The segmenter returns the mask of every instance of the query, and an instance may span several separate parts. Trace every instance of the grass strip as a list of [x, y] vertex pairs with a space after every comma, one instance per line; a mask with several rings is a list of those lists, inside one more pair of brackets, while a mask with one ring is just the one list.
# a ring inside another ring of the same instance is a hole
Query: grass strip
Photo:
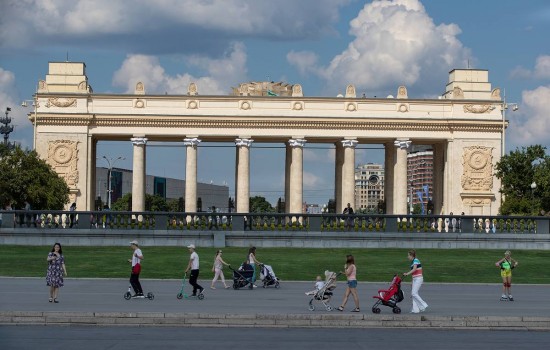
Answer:
[[[277, 276], [282, 280], [313, 281], [316, 275], [323, 274], [324, 270], [342, 271], [348, 253], [354, 255], [358, 271], [358, 281], [381, 282], [389, 282], [395, 273], [402, 273], [408, 270], [407, 249], [369, 249], [355, 248], [347, 249], [287, 248], [257, 248], [257, 257], [261, 262], [272, 265]], [[421, 260], [424, 270], [424, 278], [426, 282], [473, 283], [501, 283], [500, 270], [493, 264], [504, 255], [502, 250], [438, 249], [419, 249], [416, 254]], [[79, 278], [129, 278], [130, 268], [127, 260], [132, 254], [130, 247], [105, 247], [63, 246], [63, 251], [69, 276]], [[0, 276], [23, 277], [44, 277], [46, 270], [46, 256], [52, 247], [0, 245]], [[141, 278], [176, 279], [181, 278], [189, 258], [188, 249], [181, 247], [141, 247], [144, 255]], [[521, 263], [513, 272], [513, 283], [542, 284], [549, 283], [542, 272], [546, 270], [550, 255], [550, 251], [536, 250], [515, 250], [512, 257]], [[216, 248], [197, 248], [200, 258], [201, 268], [200, 279], [207, 280], [213, 278], [212, 267]], [[223, 259], [236, 268], [246, 259], [248, 248], [223, 248]], [[226, 278], [230, 278], [232, 272], [225, 268]]]

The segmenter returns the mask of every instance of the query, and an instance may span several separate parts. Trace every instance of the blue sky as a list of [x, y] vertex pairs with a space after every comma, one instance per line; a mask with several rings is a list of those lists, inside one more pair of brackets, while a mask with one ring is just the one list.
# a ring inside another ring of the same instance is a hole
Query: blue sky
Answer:
[[[538, 143], [549, 147], [550, 84], [550, 0], [486, 0], [482, 1], [412, 0], [374, 1], [344, 0], [255, 0], [158, 0], [93, 0], [3, 0], [0, 4], [0, 109], [11, 106], [16, 130], [10, 137], [25, 146], [32, 146], [32, 126], [25, 115], [30, 111], [20, 107], [21, 101], [32, 98], [37, 81], [46, 77], [48, 61], [81, 61], [86, 63], [89, 81], [95, 92], [131, 93], [136, 81], [144, 81], [147, 93], [185, 93], [190, 80], [196, 82], [200, 94], [225, 94], [240, 82], [271, 80], [302, 84], [305, 96], [333, 96], [344, 91], [346, 84], [355, 83], [358, 93], [380, 97], [395, 93], [398, 85], [406, 85], [411, 98], [431, 98], [443, 93], [450, 69], [466, 67], [488, 69], [493, 87], [505, 88], [507, 101], [520, 103], [519, 111], [506, 114], [511, 123], [507, 133], [507, 150]], [[265, 195], [273, 204], [284, 192], [284, 148], [262, 148], [256, 143], [251, 150], [251, 195]], [[304, 199], [310, 203], [327, 203], [334, 189], [334, 152], [329, 149], [317, 149], [308, 145], [304, 157]], [[234, 190], [234, 149], [230, 143], [217, 147], [200, 147], [198, 176], [201, 181], [229, 185], [231, 194]], [[148, 147], [147, 173], [184, 179], [185, 151], [178, 147]], [[131, 168], [131, 143], [103, 143], [99, 143], [98, 156], [127, 157], [116, 166]], [[362, 145], [356, 154], [357, 163], [383, 162], [382, 152], [374, 145]]]

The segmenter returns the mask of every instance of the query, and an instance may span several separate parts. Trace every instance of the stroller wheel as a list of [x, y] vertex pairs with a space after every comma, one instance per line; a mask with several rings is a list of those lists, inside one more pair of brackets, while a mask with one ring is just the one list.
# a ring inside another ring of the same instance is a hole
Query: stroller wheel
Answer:
[[131, 294], [130, 292], [126, 292], [124, 295], [124, 299], [129, 300], [131, 299]]
[[204, 298], [204, 294], [200, 293], [202, 294], [198, 294], [197, 298], [200, 300], [203, 300]]
[[236, 289], [234, 290], [238, 289], [238, 286], [235, 282], [233, 285], [233, 289]]
[[147, 298], [150, 300], [154, 300], [154, 294], [151, 292], [150, 291], [147, 295]]
[[331, 305], [327, 305], [326, 308], [327, 311], [333, 311], [333, 307]]
[[402, 313], [401, 312], [401, 309], [398, 307], [396, 307], [392, 309], [393, 313], [398, 314]]
[[183, 294], [181, 293], [182, 292], [178, 293], [176, 297], [178, 298], [176, 299], [182, 299], [183, 298]]
[[380, 314], [381, 310], [382, 309], [375, 307], [377, 308], [372, 308], [372, 312], [376, 314]]
[[310, 303], [308, 308], [310, 311], [314, 311], [315, 310], [315, 306], [311, 303]]

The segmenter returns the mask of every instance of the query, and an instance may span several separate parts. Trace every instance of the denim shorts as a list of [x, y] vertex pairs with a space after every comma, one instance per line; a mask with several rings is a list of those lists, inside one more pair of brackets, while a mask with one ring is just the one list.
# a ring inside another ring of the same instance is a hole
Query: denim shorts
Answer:
[[357, 286], [357, 280], [348, 280], [347, 283], [348, 287], [351, 288], [356, 288]]

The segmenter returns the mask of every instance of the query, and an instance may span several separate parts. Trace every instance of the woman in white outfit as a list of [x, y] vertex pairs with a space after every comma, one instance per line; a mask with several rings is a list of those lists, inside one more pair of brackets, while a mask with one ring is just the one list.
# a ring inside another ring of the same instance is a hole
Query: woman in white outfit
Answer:
[[222, 258], [222, 250], [217, 250], [212, 271], [215, 273], [214, 277], [211, 284], [211, 289], [217, 289], [214, 287], [214, 283], [220, 278], [226, 289], [231, 287], [226, 284], [223, 271], [223, 265], [229, 266], [229, 264], [225, 262]]
[[428, 306], [422, 298], [418, 294], [420, 288], [423, 282], [422, 267], [420, 260], [416, 256], [416, 251], [411, 249], [408, 253], [408, 258], [411, 263], [410, 267], [410, 271], [403, 274], [405, 276], [412, 275], [412, 289], [411, 293], [412, 303], [412, 308], [411, 313], [415, 313], [424, 312]]

